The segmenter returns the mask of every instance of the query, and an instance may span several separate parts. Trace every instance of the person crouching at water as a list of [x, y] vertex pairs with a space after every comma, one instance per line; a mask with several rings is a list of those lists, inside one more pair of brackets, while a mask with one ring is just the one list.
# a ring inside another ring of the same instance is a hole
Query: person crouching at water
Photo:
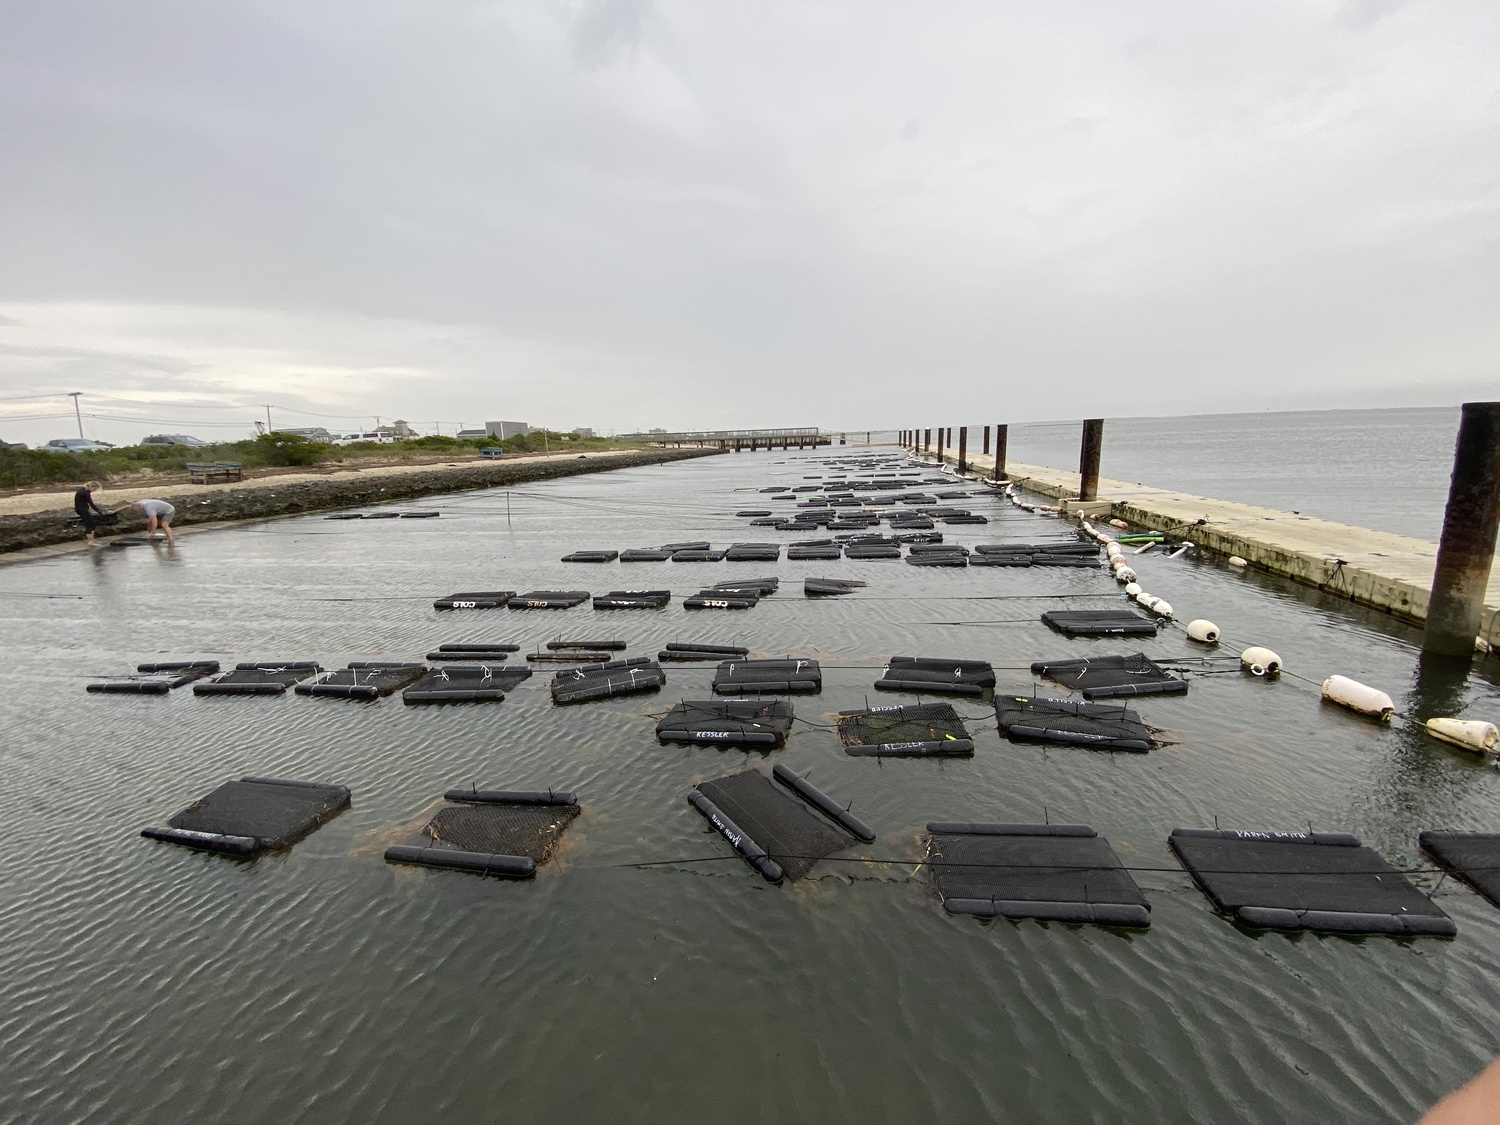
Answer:
[[155, 532], [159, 526], [164, 533], [168, 545], [174, 544], [174, 535], [170, 523], [175, 511], [174, 506], [164, 500], [148, 498], [125, 503], [113, 509], [117, 512], [126, 508], [136, 508], [147, 516], [146, 539], [155, 538]]
[[99, 521], [96, 517], [109, 514], [94, 501], [92, 493], [101, 487], [98, 481], [88, 481], [75, 492], [74, 509], [85, 530], [85, 541], [93, 542], [96, 525]]

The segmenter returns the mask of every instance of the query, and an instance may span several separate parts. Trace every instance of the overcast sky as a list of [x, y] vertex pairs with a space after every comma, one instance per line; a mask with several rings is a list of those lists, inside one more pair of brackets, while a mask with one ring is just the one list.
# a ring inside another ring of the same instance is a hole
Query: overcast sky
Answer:
[[0, 2], [0, 438], [33, 441], [74, 433], [70, 399], [19, 397], [82, 390], [90, 435], [120, 441], [161, 430], [234, 437], [273, 402], [277, 425], [326, 423], [335, 430], [401, 415], [425, 429], [502, 418], [600, 430], [812, 424], [836, 428], [1271, 409], [1444, 404], [1500, 396], [1500, 3], [1379, 0], [947, 3], [588, 0], [582, 3]]

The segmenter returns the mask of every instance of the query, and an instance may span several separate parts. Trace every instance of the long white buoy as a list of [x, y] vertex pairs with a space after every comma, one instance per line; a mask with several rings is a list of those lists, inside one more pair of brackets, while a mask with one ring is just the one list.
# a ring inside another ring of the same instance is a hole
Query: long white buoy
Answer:
[[1325, 680], [1322, 686], [1322, 698], [1356, 712], [1383, 720], [1388, 719], [1396, 710], [1394, 703], [1387, 693], [1341, 675], [1334, 675]]
[[1425, 728], [1428, 734], [1442, 741], [1479, 753], [1495, 754], [1500, 745], [1500, 730], [1492, 723], [1481, 721], [1468, 721], [1449, 718], [1431, 718], [1426, 721]]

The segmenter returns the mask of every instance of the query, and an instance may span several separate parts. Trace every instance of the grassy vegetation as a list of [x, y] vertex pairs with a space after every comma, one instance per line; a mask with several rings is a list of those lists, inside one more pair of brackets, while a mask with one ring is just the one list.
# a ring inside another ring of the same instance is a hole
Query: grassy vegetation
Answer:
[[428, 436], [395, 443], [358, 442], [340, 447], [311, 441], [301, 436], [274, 432], [243, 441], [195, 447], [154, 445], [136, 446], [76, 454], [0, 447], [0, 487], [23, 487], [51, 484], [73, 484], [92, 479], [115, 482], [147, 472], [182, 472], [188, 463], [226, 461], [241, 462], [247, 468], [311, 466], [375, 458], [397, 461], [434, 455], [466, 456], [485, 448], [500, 447], [511, 453], [603, 450], [633, 446], [603, 438], [579, 438], [571, 434], [536, 430], [530, 435], [499, 442], [488, 439], [471, 441], [442, 436]]

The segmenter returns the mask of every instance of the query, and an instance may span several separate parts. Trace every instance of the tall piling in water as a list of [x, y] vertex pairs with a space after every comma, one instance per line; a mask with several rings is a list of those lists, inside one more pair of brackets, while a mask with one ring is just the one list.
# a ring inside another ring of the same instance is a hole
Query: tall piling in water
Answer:
[[982, 452], [987, 457], [990, 453], [990, 427], [987, 425], [983, 427]]
[[1097, 493], [1102, 443], [1103, 419], [1085, 419], [1083, 425], [1080, 458], [1080, 501], [1092, 501], [1097, 499]]
[[945, 432], [944, 428], [940, 427], [937, 430], [937, 437], [936, 458], [940, 465], [943, 461], [944, 449], [944, 440]]
[[1471, 658], [1481, 622], [1485, 592], [1491, 571], [1500, 519], [1500, 402], [1464, 403], [1455, 451], [1453, 468], [1422, 643], [1423, 655]]
[[927, 453], [931, 451], [932, 430], [929, 428], [924, 431], [923, 453]]
[[1006, 462], [1008, 438], [1008, 425], [995, 425], [994, 461], [992, 479], [999, 480], [1006, 478]]
[[958, 472], [963, 473], [967, 471], [967, 450], [968, 426], [961, 426], [959, 429], [958, 448], [958, 457], [957, 466]]

